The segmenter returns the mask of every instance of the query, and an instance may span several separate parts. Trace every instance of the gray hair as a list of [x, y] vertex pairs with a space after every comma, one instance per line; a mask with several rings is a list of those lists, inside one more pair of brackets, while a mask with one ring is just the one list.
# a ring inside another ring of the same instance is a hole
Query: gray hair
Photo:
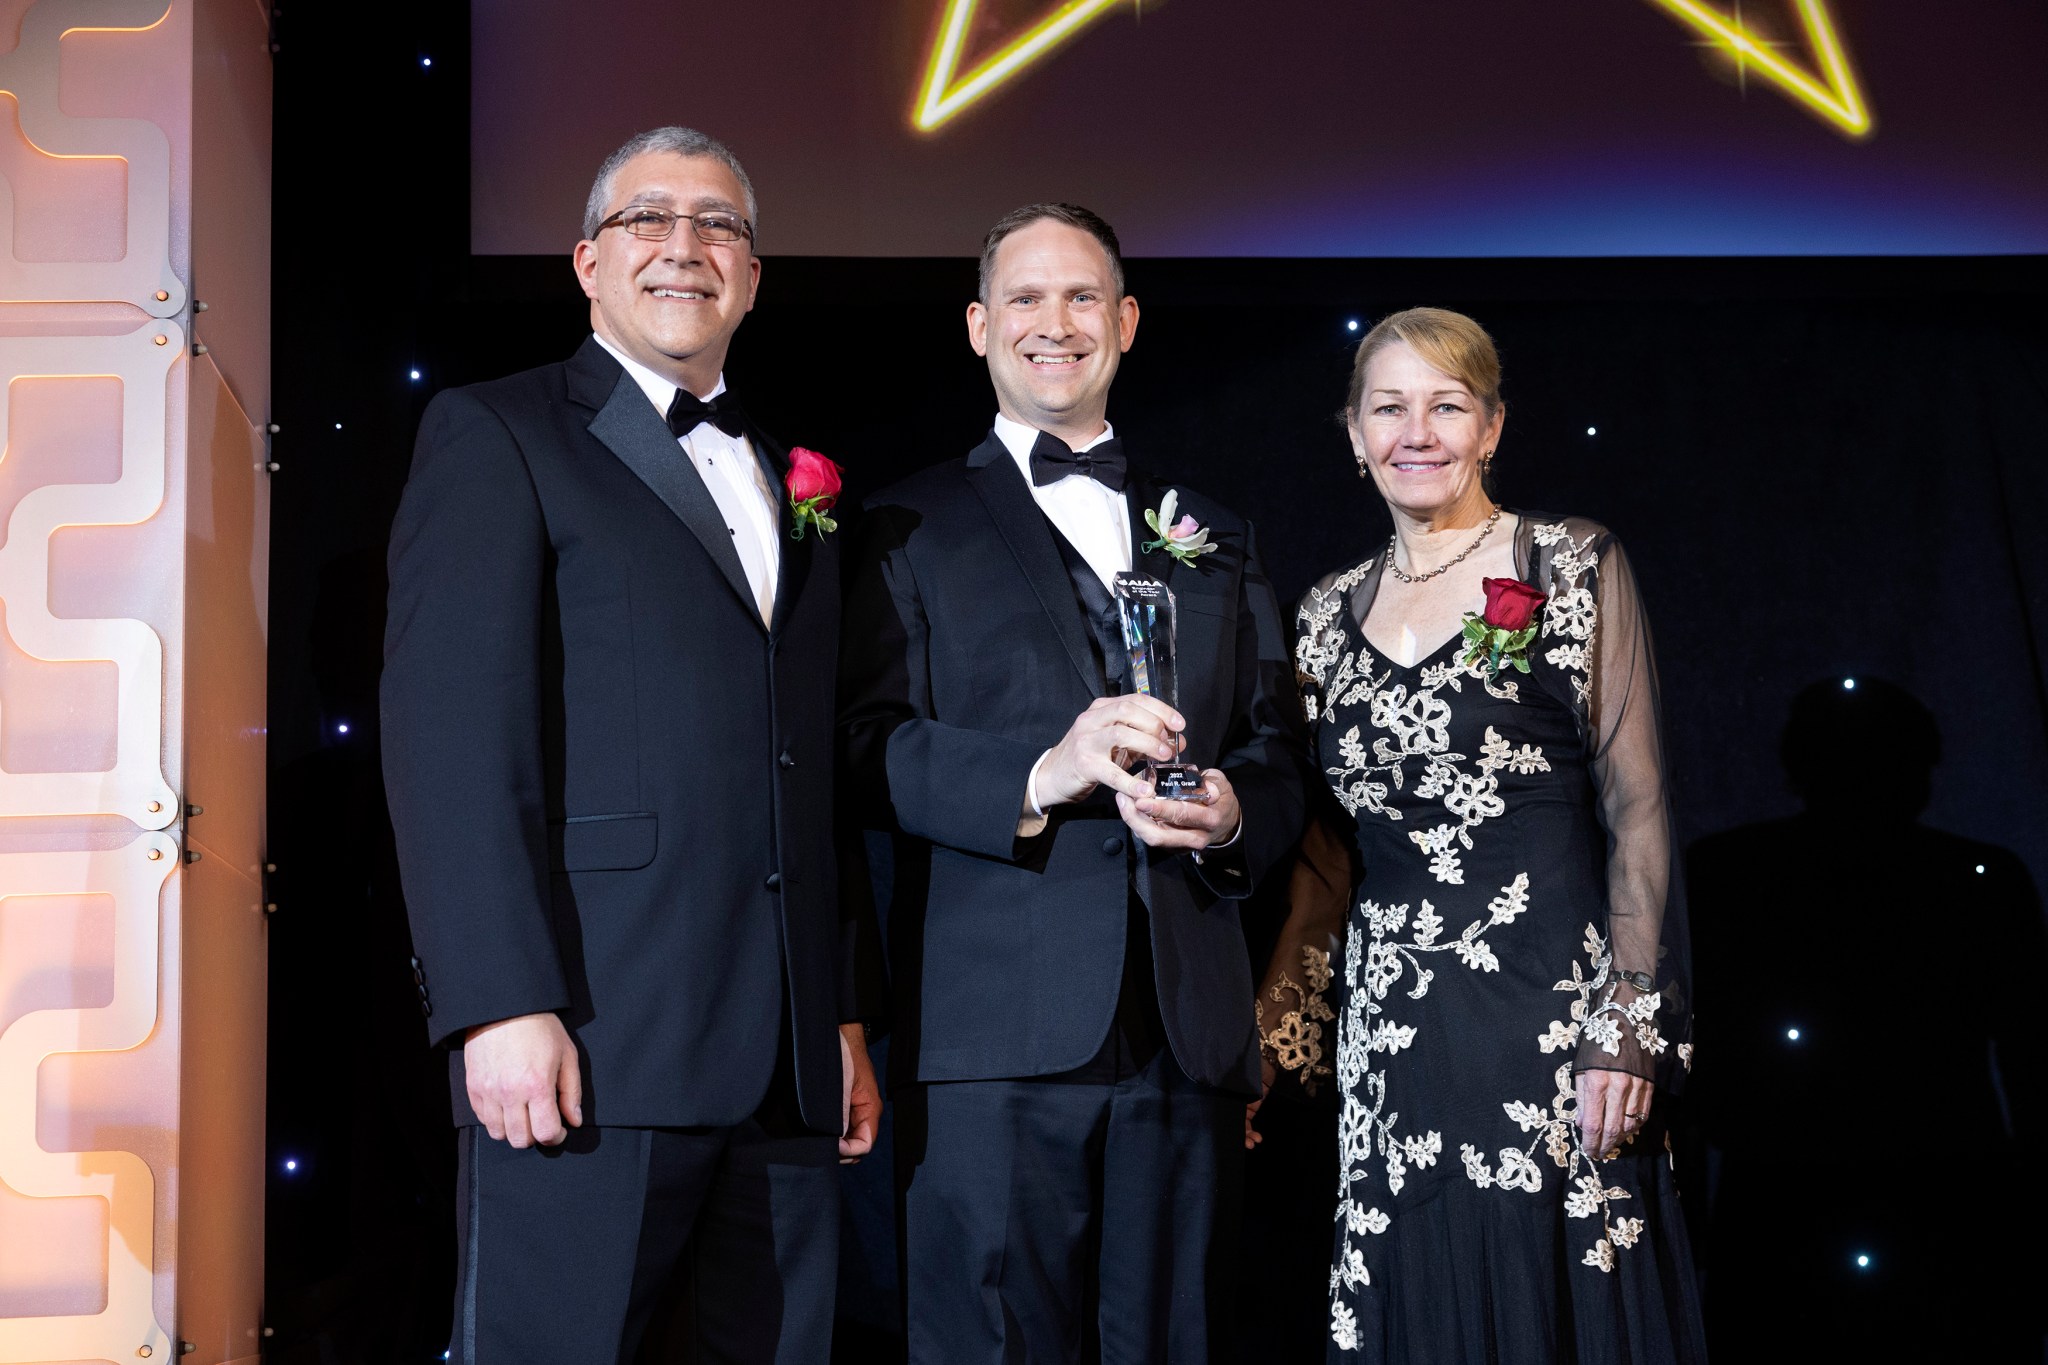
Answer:
[[641, 132], [614, 151], [600, 167], [587, 200], [581, 229], [585, 240], [595, 237], [614, 191], [617, 174], [633, 158], [650, 152], [664, 152], [683, 157], [705, 157], [719, 161], [732, 171], [744, 194], [746, 217], [758, 232], [757, 202], [752, 182], [732, 151], [720, 141], [695, 129], [672, 125]]

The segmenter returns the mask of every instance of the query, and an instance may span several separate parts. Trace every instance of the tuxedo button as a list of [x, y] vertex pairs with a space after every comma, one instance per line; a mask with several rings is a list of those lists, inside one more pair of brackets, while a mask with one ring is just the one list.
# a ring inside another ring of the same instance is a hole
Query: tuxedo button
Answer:
[[770, 873], [765, 880], [765, 888], [771, 891], [777, 891], [782, 887], [783, 879], [780, 873]]
[[1103, 852], [1107, 855], [1113, 856], [1123, 853], [1125, 845], [1123, 838], [1119, 836], [1112, 836], [1105, 839], [1102, 846]]
[[781, 767], [785, 769], [793, 769], [796, 765], [796, 761], [792, 755], [785, 750], [779, 757], [778, 762]]

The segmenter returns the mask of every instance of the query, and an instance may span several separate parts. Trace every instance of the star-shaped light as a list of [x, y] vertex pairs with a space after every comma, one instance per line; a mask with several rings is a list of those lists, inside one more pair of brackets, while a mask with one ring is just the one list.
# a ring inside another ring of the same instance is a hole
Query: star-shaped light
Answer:
[[[1872, 131], [1872, 120], [1824, 0], [1791, 0], [1820, 69], [1816, 75], [1787, 60], [1777, 49], [1785, 46], [1760, 37], [1741, 20], [1739, 0], [1733, 17], [1702, 0], [1648, 0], [1705, 36], [1709, 44], [1730, 53], [1744, 79], [1752, 70], [1799, 103], [1853, 137], [1862, 138]], [[1014, 78], [1124, 0], [1068, 0], [1016, 35], [963, 76], [960, 68], [968, 32], [981, 0], [944, 0], [938, 36], [930, 55], [912, 118], [918, 131], [931, 132]]]
[[932, 131], [1019, 73], [1118, 4], [1122, 0], [1070, 0], [1015, 37], [964, 76], [957, 74], [970, 25], [980, 0], [946, 0], [938, 38], [929, 61], [914, 116], [915, 126], [921, 131]]
[[1754, 72], [1778, 87], [1782, 92], [1855, 138], [1869, 135], [1873, 122], [1824, 0], [1794, 0], [1794, 7], [1819, 67], [1818, 76], [1788, 61], [1779, 51], [1784, 45], [1762, 39], [1741, 20], [1739, 3], [1732, 17], [1699, 0], [1650, 0], [1704, 35], [1709, 43], [1733, 55], [1742, 74]]

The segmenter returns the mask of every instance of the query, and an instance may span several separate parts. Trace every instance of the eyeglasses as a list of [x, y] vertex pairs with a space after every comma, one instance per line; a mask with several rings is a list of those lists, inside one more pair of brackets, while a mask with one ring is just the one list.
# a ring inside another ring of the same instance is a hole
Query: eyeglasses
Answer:
[[754, 229], [742, 215], [728, 211], [708, 211], [692, 215], [679, 214], [671, 210], [651, 205], [629, 205], [599, 223], [596, 232], [617, 225], [633, 236], [647, 240], [665, 240], [671, 236], [679, 222], [688, 221], [700, 242], [724, 244], [752, 238]]

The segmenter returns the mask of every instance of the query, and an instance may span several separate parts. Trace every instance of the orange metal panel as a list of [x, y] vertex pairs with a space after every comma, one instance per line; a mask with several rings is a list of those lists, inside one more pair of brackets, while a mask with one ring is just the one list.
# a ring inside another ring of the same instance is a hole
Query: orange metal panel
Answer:
[[[0, 0], [0, 584], [0, 1363], [172, 1359], [206, 1365], [255, 1360], [260, 1339], [266, 930], [261, 901], [267, 516], [269, 75], [259, 6], [221, 0]], [[219, 321], [210, 354], [192, 361], [187, 287], [197, 254], [234, 314]], [[195, 211], [195, 165], [203, 168], [205, 212]], [[203, 123], [195, 125], [195, 85], [204, 76]]]

